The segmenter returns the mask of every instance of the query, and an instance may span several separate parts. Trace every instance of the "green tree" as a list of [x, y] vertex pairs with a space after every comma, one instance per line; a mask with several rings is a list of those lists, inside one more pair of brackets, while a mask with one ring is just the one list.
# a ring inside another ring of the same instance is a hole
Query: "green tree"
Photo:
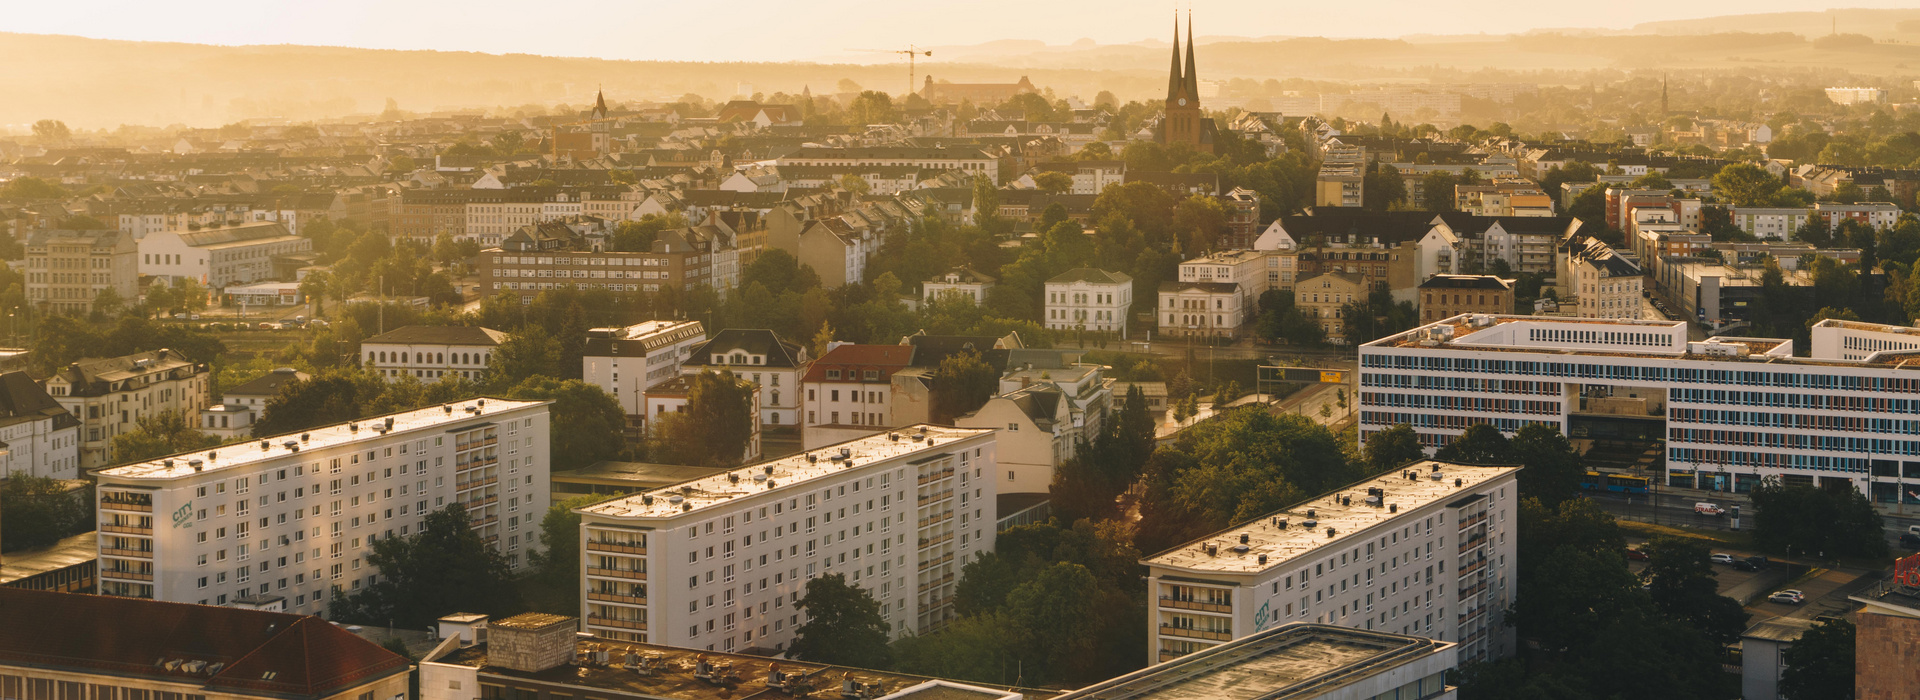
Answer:
[[1033, 579], [1014, 589], [1007, 597], [1006, 608], [1009, 618], [1016, 621], [1014, 642], [1032, 677], [1059, 682], [1083, 680], [1098, 668], [1099, 635], [1102, 630], [1098, 581], [1086, 567], [1073, 562], [1059, 562], [1043, 570]]
[[72, 492], [62, 481], [16, 471], [8, 479], [0, 480], [0, 550], [8, 551], [50, 545], [65, 537], [92, 529], [94, 503], [90, 488]]
[[1737, 641], [1745, 629], [1748, 616], [1737, 601], [1720, 595], [1717, 590], [1717, 576], [1709, 560], [1709, 550], [1700, 541], [1673, 537], [1658, 537], [1647, 543], [1648, 564], [1643, 574], [1650, 578], [1649, 591], [1655, 607], [1669, 619], [1684, 620], [1718, 644], [1726, 645]]
[[808, 580], [804, 594], [795, 605], [805, 617], [788, 649], [790, 655], [803, 661], [866, 668], [888, 668], [892, 655], [888, 644], [890, 627], [880, 612], [880, 604], [866, 590], [848, 583], [843, 574], [833, 573]]
[[931, 376], [930, 422], [950, 426], [956, 418], [978, 409], [997, 392], [999, 376], [978, 353], [970, 350], [952, 355], [942, 360]]
[[529, 323], [512, 332], [493, 352], [486, 370], [487, 384], [498, 387], [516, 386], [530, 377], [543, 376], [565, 376], [561, 366], [562, 350], [560, 342], [553, 337], [544, 326]]
[[1368, 436], [1365, 448], [1366, 454], [1365, 462], [1368, 474], [1380, 474], [1425, 457], [1425, 451], [1419, 441], [1418, 434], [1409, 424], [1401, 423]]
[[552, 600], [540, 601], [542, 609], [559, 614], [578, 614], [580, 583], [580, 517], [574, 510], [608, 498], [594, 493], [572, 497], [550, 506], [541, 520], [540, 542], [544, 549], [529, 552], [529, 563], [535, 568], [540, 592], [552, 596]]
[[1155, 451], [1144, 467], [1145, 492], [1140, 501], [1140, 520], [1136, 546], [1143, 551], [1156, 551], [1259, 517], [1360, 478], [1363, 468], [1351, 462], [1345, 445], [1326, 427], [1296, 414], [1277, 415], [1263, 411], [1231, 411], [1183, 430], [1172, 444]]
[[906, 636], [894, 642], [892, 651], [896, 670], [906, 673], [984, 683], [1010, 684], [1023, 679], [1016, 678], [1017, 672], [1024, 670], [1013, 645], [1014, 623], [1003, 613], [990, 612], [982, 614], [965, 616], [951, 622], [939, 633]]
[[218, 438], [200, 432], [178, 411], [163, 411], [139, 417], [135, 430], [117, 435], [112, 442], [112, 458], [119, 463], [135, 462], [220, 445]]
[[757, 416], [753, 412], [752, 402], [753, 385], [728, 371], [717, 372], [706, 371], [692, 378], [685, 411], [650, 416], [649, 458], [654, 461], [677, 464], [728, 467], [739, 465], [746, 453]]
[[525, 400], [547, 400], [555, 402], [549, 407], [551, 423], [565, 428], [552, 431], [550, 450], [550, 465], [555, 470], [583, 467], [599, 461], [618, 458], [621, 452], [621, 442], [611, 437], [620, 435], [625, 430], [626, 414], [616, 398], [599, 387], [576, 379], [563, 380], [548, 376], [533, 376], [504, 393], [511, 398]]
[[1065, 172], [1053, 171], [1048, 171], [1039, 174], [1034, 178], [1036, 187], [1041, 192], [1051, 195], [1063, 194], [1071, 191], [1073, 187], [1073, 177]]
[[1851, 700], [1854, 696], [1856, 673], [1856, 630], [1853, 624], [1843, 619], [1829, 619], [1812, 627], [1782, 653], [1784, 668], [1778, 685], [1782, 697], [1791, 700]]
[[1766, 478], [1751, 493], [1754, 510], [1754, 541], [1767, 552], [1831, 558], [1846, 557], [1880, 557], [1887, 553], [1882, 518], [1863, 495], [1849, 485], [1845, 488], [1819, 488], [1812, 486], [1788, 486], [1773, 478]]
[[1508, 446], [1511, 460], [1524, 466], [1517, 477], [1520, 496], [1539, 499], [1546, 506], [1555, 506], [1562, 501], [1576, 496], [1586, 469], [1583, 460], [1561, 431], [1554, 425], [1535, 423], [1524, 427], [1515, 434]]
[[1784, 187], [1784, 183], [1760, 167], [1749, 163], [1734, 163], [1724, 167], [1712, 177], [1713, 190], [1731, 205], [1738, 207], [1752, 207], [1767, 206], [1773, 203], [1775, 195]]
[[884, 92], [868, 90], [860, 93], [848, 107], [847, 113], [855, 125], [871, 125], [897, 122], [898, 118], [890, 97]]
[[371, 582], [351, 594], [335, 584], [333, 601], [329, 607], [330, 619], [375, 624], [390, 622], [397, 627], [419, 628], [451, 612], [478, 612], [497, 617], [518, 612], [522, 605], [512, 577], [513, 562], [487, 542], [470, 526], [468, 513], [459, 502], [428, 514], [412, 536], [391, 536], [373, 541], [367, 561], [379, 575], [368, 577]]
[[1185, 238], [1180, 243], [1184, 246], [1181, 250], [1189, 254], [1197, 254], [1215, 249], [1220, 238], [1225, 232], [1230, 215], [1225, 206], [1216, 198], [1202, 195], [1192, 195], [1176, 204], [1172, 213], [1172, 227]]
[[32, 133], [42, 141], [61, 143], [68, 141], [71, 137], [71, 130], [63, 121], [51, 119], [42, 119], [32, 125]]
[[1435, 454], [1435, 458], [1442, 461], [1472, 464], [1511, 464], [1514, 460], [1514, 455], [1509, 441], [1499, 429], [1486, 422], [1470, 426], [1446, 446], [1439, 449]]
[[1375, 171], [1364, 174], [1364, 206], [1368, 211], [1383, 212], [1404, 203], [1407, 198], [1406, 184], [1398, 169], [1391, 165], [1380, 164]]
[[377, 377], [361, 378], [352, 373], [332, 372], [286, 383], [268, 400], [252, 430], [254, 438], [297, 432], [309, 428], [360, 419], [362, 404], [369, 395], [379, 390], [373, 383], [382, 381]]

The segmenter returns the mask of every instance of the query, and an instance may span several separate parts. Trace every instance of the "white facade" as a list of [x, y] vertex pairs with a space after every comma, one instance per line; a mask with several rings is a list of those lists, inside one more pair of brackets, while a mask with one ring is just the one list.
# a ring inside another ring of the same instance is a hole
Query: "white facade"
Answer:
[[290, 233], [282, 224], [274, 222], [255, 222], [232, 227], [194, 231], [162, 231], [150, 233], [138, 241], [140, 274], [191, 279], [217, 290], [227, 287], [274, 279], [273, 257], [306, 252], [312, 249], [312, 240]]
[[1514, 508], [1518, 467], [1481, 467], [1418, 461], [1400, 472], [1385, 474], [1143, 560], [1149, 569], [1149, 592], [1154, 605], [1149, 622], [1149, 652], [1153, 662], [1166, 661], [1291, 622], [1311, 622], [1418, 636], [1456, 643], [1460, 663], [1501, 658], [1516, 651], [1513, 631], [1502, 619], [1513, 595], [1509, 572], [1515, 564]]
[[[1488, 423], [1509, 434], [1537, 422], [1566, 431], [1592, 413], [1622, 413], [1621, 405], [1643, 407], [1642, 416], [1658, 417], [1657, 432], [1666, 438], [1668, 484], [1747, 493], [1762, 477], [1777, 477], [1788, 483], [1852, 486], [1886, 503], [1920, 483], [1920, 415], [1920, 383], [1897, 367], [1910, 353], [1894, 347], [1859, 360], [1846, 359], [1848, 343], [1906, 336], [1867, 324], [1828, 321], [1813, 328], [1813, 357], [1793, 358], [1791, 340], [1726, 338], [1689, 342], [1685, 323], [1665, 321], [1546, 320], [1530, 316], [1456, 317], [1366, 344], [1360, 348], [1361, 439], [1394, 424], [1409, 423], [1428, 447], [1442, 447], [1472, 424]], [[1609, 410], [1587, 407], [1603, 397]]]
[[460, 326], [409, 326], [369, 338], [361, 343], [362, 366], [373, 369], [389, 382], [397, 382], [409, 375], [424, 383], [433, 383], [448, 375], [474, 380], [482, 379], [493, 351], [508, 335], [492, 329]]
[[427, 514], [457, 502], [465, 505], [474, 529], [521, 568], [536, 545], [539, 523], [548, 505], [549, 402], [476, 399], [105, 469], [98, 471], [100, 594], [222, 606], [241, 596], [283, 596], [288, 613], [323, 614], [334, 587], [350, 594], [368, 585], [379, 574], [364, 560], [376, 540], [413, 534]]
[[1794, 231], [1805, 225], [1814, 212], [1807, 208], [1783, 208], [1731, 207], [1729, 210], [1733, 224], [1741, 230], [1763, 240], [1791, 240]]
[[190, 422], [194, 413], [210, 402], [211, 374], [206, 364], [189, 362], [172, 350], [159, 350], [115, 358], [82, 361], [61, 369], [45, 381], [48, 394], [79, 422], [80, 466], [83, 471], [113, 463], [112, 446], [115, 436], [137, 430], [139, 419], [167, 412], [178, 413]]
[[782, 650], [803, 620], [794, 606], [809, 579], [838, 573], [875, 596], [895, 636], [930, 632], [954, 617], [951, 604], [961, 566], [975, 554], [993, 550], [995, 441], [994, 432], [917, 425], [889, 435], [878, 435], [576, 510], [582, 516], [583, 631], [609, 639], [728, 651], [755, 647]]
[[654, 320], [622, 328], [591, 329], [582, 359], [583, 381], [601, 388], [614, 396], [628, 415], [644, 415], [644, 395], [647, 389], [681, 375], [680, 363], [691, 357], [692, 350], [707, 340], [704, 325], [697, 321]]
[[1046, 282], [1045, 326], [1050, 329], [1071, 331], [1078, 330], [1118, 333], [1124, 336], [1127, 326], [1127, 318], [1132, 302], [1132, 280], [1128, 275], [1087, 268], [1066, 272]]

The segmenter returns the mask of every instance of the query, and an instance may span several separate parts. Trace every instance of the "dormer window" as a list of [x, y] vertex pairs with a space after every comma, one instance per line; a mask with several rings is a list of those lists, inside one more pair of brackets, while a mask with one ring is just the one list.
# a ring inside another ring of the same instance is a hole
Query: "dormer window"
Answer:
[[714, 355], [712, 358], [712, 364], [718, 365], [722, 365], [727, 364], [725, 355]]
[[869, 381], [878, 379], [878, 372], [875, 370], [866, 370], [864, 373], [864, 378]]
[[747, 360], [744, 354], [737, 353], [733, 355], [732, 364], [746, 364]]
[[841, 378], [841, 371], [831, 369], [826, 371], [826, 377], [831, 380], [836, 380]]

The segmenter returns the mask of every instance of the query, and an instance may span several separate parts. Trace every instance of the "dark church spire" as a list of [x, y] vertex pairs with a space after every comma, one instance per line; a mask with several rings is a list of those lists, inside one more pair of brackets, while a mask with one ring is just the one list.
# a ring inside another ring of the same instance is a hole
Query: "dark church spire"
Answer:
[[1181, 70], [1180, 59], [1180, 47], [1178, 15], [1176, 10], [1174, 21], [1173, 42], [1167, 100], [1172, 101], [1181, 97], [1184, 91], [1184, 81]]
[[1184, 75], [1185, 95], [1193, 104], [1198, 104], [1198, 85], [1197, 72], [1195, 67], [1194, 46], [1191, 12], [1189, 8], [1187, 28], [1188, 32]]

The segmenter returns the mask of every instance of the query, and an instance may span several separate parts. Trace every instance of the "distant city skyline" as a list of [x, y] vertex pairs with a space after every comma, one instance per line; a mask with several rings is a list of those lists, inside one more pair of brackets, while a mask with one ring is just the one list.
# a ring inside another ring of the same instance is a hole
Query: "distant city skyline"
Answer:
[[[1173, 2], [1137, 2], [977, 0], [956, 13], [951, 5], [899, 3], [879, 7], [851, 0], [823, 0], [802, 6], [768, 0], [738, 0], [721, 8], [704, 3], [633, 2], [618, 0], [550, 0], [536, 6], [492, 0], [334, 0], [324, 3], [271, 0], [190, 0], [181, 4], [123, 0], [72, 0], [62, 3], [23, 4], [8, 9], [6, 31], [113, 39], [234, 45], [301, 44], [379, 49], [465, 51], [642, 60], [768, 61], [837, 59], [882, 63], [888, 58], [878, 52], [868, 61], [856, 50], [900, 48], [894, 44], [967, 45], [1000, 40], [1038, 40], [1057, 46], [1088, 38], [1103, 45], [1165, 39]], [[1176, 3], [1182, 11], [1192, 6], [1200, 37], [1324, 36], [1337, 38], [1516, 33], [1549, 28], [1627, 29], [1639, 23], [1740, 14], [1908, 7], [1902, 0], [1705, 0], [1677, 12], [1670, 2], [1623, 0], [1614, 3], [1546, 5], [1516, 0], [1483, 0], [1464, 13], [1465, 4], [1375, 0], [1281, 8], [1260, 0], [1212, 0]]]

